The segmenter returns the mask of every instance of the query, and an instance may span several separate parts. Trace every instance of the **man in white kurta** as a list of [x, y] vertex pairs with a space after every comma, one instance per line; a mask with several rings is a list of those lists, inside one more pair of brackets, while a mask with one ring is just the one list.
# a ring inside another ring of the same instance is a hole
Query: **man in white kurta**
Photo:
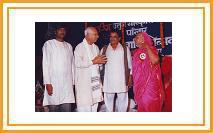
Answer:
[[[116, 93], [117, 93], [116, 106], [116, 110], [119, 112], [125, 112], [127, 111], [128, 103], [128, 86], [126, 86], [125, 77], [124, 57], [124, 50], [123, 46], [119, 43], [120, 38], [118, 33], [116, 32], [111, 32], [110, 35], [110, 43], [107, 47], [106, 52], [107, 62], [105, 65], [104, 81], [103, 88], [104, 96], [104, 100], [107, 110], [111, 112], [115, 110], [113, 107], [114, 107], [114, 98]], [[132, 73], [131, 54], [129, 49], [127, 46], [127, 53], [128, 67], [130, 70], [130, 76]]]
[[97, 40], [98, 39], [98, 35], [97, 30], [93, 27], [88, 27], [85, 31], [85, 37], [83, 41], [84, 42], [82, 42], [76, 46], [74, 54], [75, 54], [75, 61], [76, 73], [75, 77], [76, 93], [76, 98], [77, 108], [78, 112], [97, 112], [98, 104], [99, 102], [103, 101], [102, 90], [101, 86], [102, 87], [100, 79], [99, 66], [99, 64], [102, 64], [106, 62], [106, 57], [104, 56], [100, 56], [99, 53], [99, 48], [94, 44]]
[[74, 59], [72, 46], [68, 43], [63, 40], [63, 38], [65, 35], [64, 27], [58, 27], [56, 31], [56, 39], [54, 39], [46, 41], [43, 47], [43, 81], [46, 89], [45, 89], [43, 102], [43, 106], [47, 106], [49, 107], [49, 111], [54, 112], [70, 112], [71, 110], [71, 103], [75, 103], [74, 92], [73, 94], [74, 76]]

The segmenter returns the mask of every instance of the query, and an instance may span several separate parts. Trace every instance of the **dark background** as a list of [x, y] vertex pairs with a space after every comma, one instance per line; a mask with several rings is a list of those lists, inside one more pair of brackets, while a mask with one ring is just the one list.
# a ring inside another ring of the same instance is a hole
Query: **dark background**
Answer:
[[[60, 25], [64, 25], [66, 26], [67, 34], [65, 40], [66, 41], [70, 43], [73, 47], [73, 48], [83, 40], [85, 27], [89, 26], [93, 26], [97, 28], [99, 32], [99, 38], [97, 42], [96, 43], [100, 49], [101, 49], [103, 45], [105, 45], [109, 43], [109, 32], [112, 30], [116, 30], [122, 34], [120, 29], [116, 28], [112, 25], [120, 22], [36, 22], [35, 25], [35, 56], [36, 58], [35, 63], [36, 67], [35, 72], [35, 82], [39, 81], [42, 83], [42, 49], [43, 45], [47, 40], [55, 38], [54, 37], [54, 33], [56, 26]], [[136, 35], [128, 36], [126, 32], [126, 31], [132, 28], [146, 28], [146, 32], [152, 37], [153, 37], [153, 40], [157, 39], [158, 41], [154, 42], [154, 43], [156, 47], [159, 51], [159, 55], [162, 57], [165, 55], [172, 55], [172, 42], [171, 42], [164, 48], [161, 47], [161, 41], [159, 41], [160, 36], [160, 22], [142, 22], [143, 25], [138, 25], [128, 26], [128, 22], [126, 22], [125, 30], [124, 34], [124, 38], [125, 42], [133, 41], [133, 37]], [[164, 38], [168, 37], [172, 37], [172, 23], [170, 22], [163, 22], [164, 32]], [[136, 48], [134, 43], [134, 46], [129, 48], [132, 50]]]

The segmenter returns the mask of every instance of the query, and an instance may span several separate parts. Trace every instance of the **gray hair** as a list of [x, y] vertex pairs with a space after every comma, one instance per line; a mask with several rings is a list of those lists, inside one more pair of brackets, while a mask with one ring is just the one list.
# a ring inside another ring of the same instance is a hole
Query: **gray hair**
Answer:
[[85, 36], [89, 34], [87, 33], [91, 33], [92, 30], [97, 28], [93, 27], [87, 27], [84, 32]]

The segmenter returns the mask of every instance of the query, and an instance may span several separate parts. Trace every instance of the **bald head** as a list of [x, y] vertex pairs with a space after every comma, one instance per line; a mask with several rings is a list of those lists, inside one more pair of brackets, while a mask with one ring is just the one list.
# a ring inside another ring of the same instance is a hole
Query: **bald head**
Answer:
[[85, 37], [89, 44], [90, 42], [91, 44], [96, 42], [98, 38], [99, 38], [98, 33], [95, 27], [87, 27], [84, 32], [85, 33]]

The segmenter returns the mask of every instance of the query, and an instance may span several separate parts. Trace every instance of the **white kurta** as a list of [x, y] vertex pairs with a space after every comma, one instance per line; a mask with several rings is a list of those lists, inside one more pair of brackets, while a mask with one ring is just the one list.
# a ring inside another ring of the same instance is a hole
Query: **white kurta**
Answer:
[[[103, 100], [102, 93], [98, 94], [100, 95], [100, 98], [95, 100], [95, 102], [93, 99], [91, 85], [91, 74], [92, 76], [91, 68], [93, 64], [92, 62], [93, 61], [88, 58], [88, 55], [86, 47], [83, 45], [90, 45], [86, 43], [84, 38], [84, 41], [76, 46], [74, 54], [75, 56], [75, 66], [76, 68], [75, 79], [76, 95], [76, 99], [77, 107], [83, 107], [90, 106], [98, 102], [100, 102]], [[93, 58], [99, 54], [99, 49], [95, 44], [91, 44], [93, 45], [89, 46], [92, 53]], [[98, 69], [98, 67], [96, 68]], [[98, 71], [100, 70], [96, 70]]]
[[65, 103], [75, 103], [74, 92], [73, 94], [74, 74], [74, 59], [72, 46], [68, 43], [64, 41], [64, 42], [57, 41], [56, 39], [51, 39], [53, 40], [49, 40], [44, 44], [43, 49], [43, 80], [44, 84], [52, 84], [53, 88], [53, 92], [52, 96], [48, 95], [46, 88], [45, 89], [44, 95], [43, 106], [50, 105], [59, 105]]
[[[125, 83], [125, 75], [124, 58], [124, 50], [121, 44], [119, 43], [115, 50], [114, 50], [110, 44], [108, 46], [106, 52], [107, 62], [105, 65], [105, 71], [104, 78], [103, 91], [109, 93], [116, 93], [127, 92], [128, 90]], [[129, 49], [127, 46], [127, 54], [128, 66], [130, 70], [130, 74], [132, 74], [132, 69], [131, 54]]]

